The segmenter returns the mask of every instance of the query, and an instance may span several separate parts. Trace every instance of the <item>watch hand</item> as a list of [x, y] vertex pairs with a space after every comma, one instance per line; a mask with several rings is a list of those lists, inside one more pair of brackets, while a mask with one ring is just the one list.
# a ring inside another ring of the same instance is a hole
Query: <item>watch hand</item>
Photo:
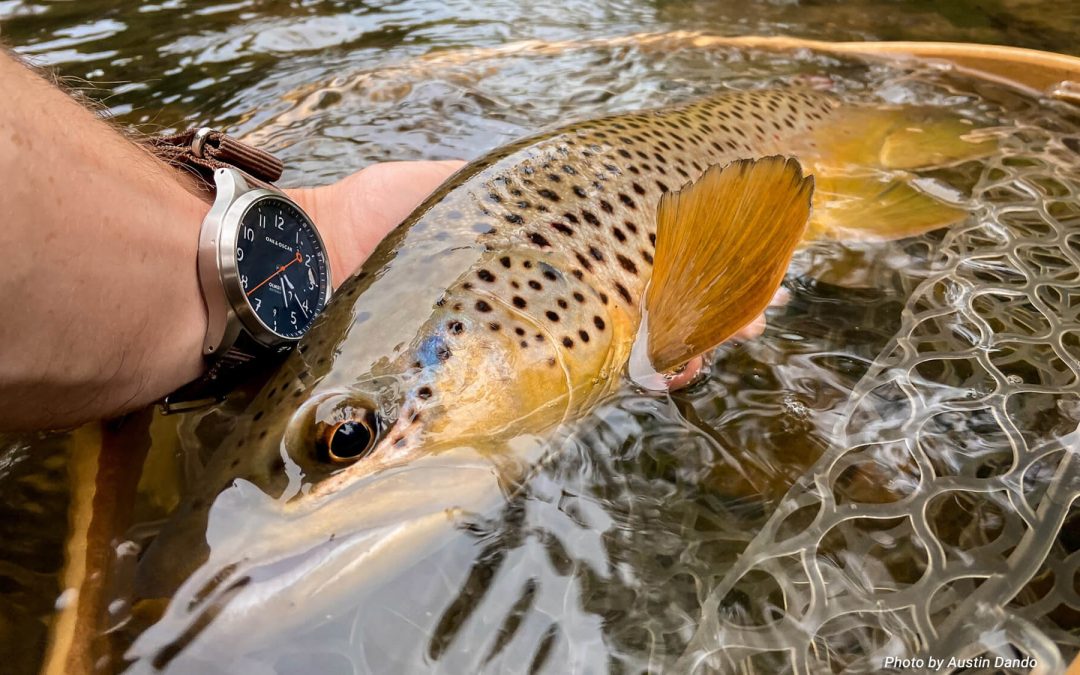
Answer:
[[292, 293], [292, 297], [296, 304], [301, 310], [306, 319], [309, 315], [308, 311], [304, 307], [303, 303], [300, 302], [295, 292], [295, 286], [288, 277], [289, 276], [283, 274], [282, 277], [283, 282], [288, 285], [289, 288]]
[[251, 296], [254, 292], [270, 281], [276, 276], [292, 265], [302, 260], [302, 255], [298, 252], [296, 252], [294, 258], [288, 263], [277, 268], [272, 274], [246, 293], [247, 296]]

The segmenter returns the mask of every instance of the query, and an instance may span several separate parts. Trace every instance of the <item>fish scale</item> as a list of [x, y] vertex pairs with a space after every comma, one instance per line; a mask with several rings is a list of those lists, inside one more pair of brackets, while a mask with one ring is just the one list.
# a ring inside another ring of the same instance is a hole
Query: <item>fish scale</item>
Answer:
[[[449, 288], [430, 327], [460, 325], [469, 330], [510, 333], [503, 341], [484, 335], [486, 346], [526, 352], [513, 361], [534, 371], [555, 370], [553, 377], [543, 377], [545, 388], [565, 391], [567, 416], [594, 402], [608, 390], [598, 382], [613, 383], [607, 372], [600, 376], [604, 364], [624, 362], [637, 329], [642, 294], [650, 276], [656, 242], [656, 208], [661, 195], [697, 177], [705, 168], [741, 158], [774, 154], [781, 143], [792, 147], [836, 106], [830, 96], [808, 91], [756, 91], [738, 93], [654, 112], [612, 116], [567, 127], [492, 154], [489, 167], [469, 177], [417, 222], [431, 221], [433, 233], [464, 226], [475, 232], [486, 253]], [[451, 352], [468, 338], [457, 333], [449, 338]], [[574, 391], [588, 386], [590, 395], [574, 395]]]

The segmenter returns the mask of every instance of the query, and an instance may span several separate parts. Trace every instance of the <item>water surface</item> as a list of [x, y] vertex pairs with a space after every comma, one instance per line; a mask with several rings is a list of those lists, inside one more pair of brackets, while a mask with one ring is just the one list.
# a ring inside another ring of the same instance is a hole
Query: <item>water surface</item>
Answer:
[[[628, 390], [596, 411], [500, 512], [480, 515], [458, 544], [338, 621], [297, 633], [290, 642], [249, 655], [247, 665], [292, 672], [472, 671], [629, 672], [688, 669], [874, 670], [884, 654], [1035, 653], [1046, 663], [1075, 655], [1080, 645], [1080, 553], [1076, 454], [1080, 357], [1077, 115], [1066, 107], [927, 69], [901, 69], [805, 54], [790, 56], [692, 49], [679, 40], [524, 47], [511, 53], [483, 51], [527, 40], [576, 42], [641, 33], [790, 34], [815, 38], [970, 40], [1076, 52], [1080, 13], [1073, 2], [747, 2], [433, 3], [0, 3], [2, 39], [105, 105], [118, 121], [151, 131], [207, 123], [249, 138], [285, 158], [289, 185], [325, 183], [381, 159], [473, 157], [503, 142], [562, 121], [680, 101], [722, 89], [810, 83], [860, 98], [945, 106], [1006, 131], [1000, 155], [924, 176], [925, 185], [972, 209], [973, 217], [959, 228], [893, 244], [819, 246], [801, 254], [787, 283], [793, 300], [770, 313], [770, 328], [760, 340], [722, 348], [707, 380], [669, 399]], [[5, 543], [0, 549], [0, 653], [15, 672], [35, 672], [59, 588], [65, 520], [64, 438], [11, 439], [0, 453], [0, 501]], [[163, 432], [143, 492], [129, 540], [144, 544], [175, 500], [175, 483], [195, 479], [221, 418], [211, 413], [182, 420], [179, 440]], [[132, 547], [120, 546], [119, 567], [129, 564]]]

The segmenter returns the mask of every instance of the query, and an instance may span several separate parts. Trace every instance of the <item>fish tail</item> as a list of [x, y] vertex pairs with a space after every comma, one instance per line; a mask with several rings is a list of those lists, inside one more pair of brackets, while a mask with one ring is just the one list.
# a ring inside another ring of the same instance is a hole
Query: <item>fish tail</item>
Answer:
[[968, 211], [943, 202], [912, 184], [910, 171], [939, 168], [986, 156], [997, 149], [997, 140], [968, 120], [938, 109], [914, 108], [845, 107], [835, 111], [830, 123], [812, 135], [813, 172], [817, 181], [813, 216], [808, 232], [808, 239], [891, 240], [917, 235], [954, 224], [966, 218]]

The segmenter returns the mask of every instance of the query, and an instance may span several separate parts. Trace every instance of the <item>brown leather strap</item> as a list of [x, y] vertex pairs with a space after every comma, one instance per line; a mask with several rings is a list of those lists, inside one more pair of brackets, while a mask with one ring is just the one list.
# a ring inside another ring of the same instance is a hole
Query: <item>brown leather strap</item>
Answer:
[[178, 134], [150, 139], [147, 145], [159, 158], [176, 167], [194, 171], [212, 190], [214, 186], [213, 173], [216, 169], [228, 167], [240, 170], [257, 186], [266, 187], [280, 178], [284, 168], [283, 163], [272, 155], [235, 139], [221, 132], [206, 128], [189, 130]]

